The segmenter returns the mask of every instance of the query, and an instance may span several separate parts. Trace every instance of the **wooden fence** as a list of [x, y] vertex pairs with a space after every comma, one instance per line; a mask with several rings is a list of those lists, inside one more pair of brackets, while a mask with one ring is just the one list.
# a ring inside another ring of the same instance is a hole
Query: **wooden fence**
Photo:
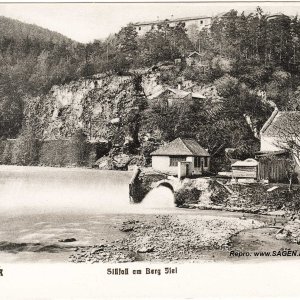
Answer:
[[288, 163], [285, 158], [275, 159], [268, 159], [264, 158], [259, 160], [258, 173], [258, 179], [261, 180], [269, 180], [269, 182], [285, 182], [287, 181], [287, 177]]

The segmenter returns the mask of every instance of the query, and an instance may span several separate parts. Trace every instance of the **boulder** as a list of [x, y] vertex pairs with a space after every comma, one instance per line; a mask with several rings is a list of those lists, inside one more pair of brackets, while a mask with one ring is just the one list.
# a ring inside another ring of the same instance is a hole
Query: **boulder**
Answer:
[[113, 161], [112, 158], [111, 158], [107, 156], [104, 156], [102, 157], [96, 161], [95, 165], [96, 165], [100, 168], [98, 169], [105, 170], [112, 170], [114, 169], [113, 165]]
[[121, 154], [114, 156], [113, 160], [114, 166], [117, 169], [122, 169], [126, 168], [130, 161], [131, 161], [131, 157], [129, 155], [125, 154]]
[[154, 251], [154, 247], [153, 246], [149, 247], [144, 246], [144, 247], [141, 248], [136, 251], [139, 253], [146, 253], [153, 252]]
[[285, 232], [281, 233], [279, 233], [275, 235], [275, 238], [278, 240], [283, 240], [287, 238], [287, 233]]
[[122, 226], [124, 227], [120, 228], [120, 231], [124, 232], [128, 232], [133, 231], [134, 227], [132, 226]]

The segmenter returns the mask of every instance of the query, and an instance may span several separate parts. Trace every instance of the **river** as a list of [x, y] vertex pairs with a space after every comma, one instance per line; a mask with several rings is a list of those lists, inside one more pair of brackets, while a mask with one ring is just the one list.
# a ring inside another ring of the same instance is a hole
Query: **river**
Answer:
[[[128, 186], [132, 173], [121, 171], [104, 171], [74, 168], [27, 167], [11, 166], [0, 166], [0, 218], [1, 222], [0, 237], [0, 262], [66, 262], [68, 257], [75, 247], [93, 245], [101, 243], [110, 243], [127, 235], [119, 230], [122, 223], [134, 215], [145, 216], [145, 219], [158, 214], [177, 214], [220, 216], [240, 218], [243, 214], [218, 211], [205, 211], [181, 209], [174, 207], [174, 196], [168, 188], [161, 187], [149, 193], [141, 204], [130, 204]], [[247, 216], [262, 221], [267, 219], [266, 217], [254, 215]], [[65, 243], [61, 241], [72, 238], [77, 240], [71, 243]], [[238, 238], [235, 242], [240, 246], [242, 241]], [[249, 235], [244, 238], [249, 240]]]
[[[158, 207], [153, 207], [147, 199], [142, 205], [134, 205], [129, 203], [129, 183], [132, 173], [121, 171], [103, 171], [87, 169], [70, 168], [33, 167], [11, 166], [0, 166], [0, 216], [1, 220], [0, 241], [0, 261], [28, 262], [37, 261], [45, 262], [52, 261], [65, 261], [69, 253], [75, 246], [91, 245], [106, 241], [112, 241], [125, 235], [116, 228], [124, 220], [124, 215], [162, 213], [172, 213], [169, 209], [177, 211], [174, 206], [173, 195], [168, 189], [164, 188], [161, 194], [162, 201], [157, 203]], [[57, 242], [69, 238], [76, 238], [76, 241], [71, 244]]]

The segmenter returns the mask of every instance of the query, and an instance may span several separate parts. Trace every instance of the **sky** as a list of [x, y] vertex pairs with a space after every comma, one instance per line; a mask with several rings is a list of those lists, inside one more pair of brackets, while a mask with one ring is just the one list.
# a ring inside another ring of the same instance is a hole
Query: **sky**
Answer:
[[231, 9], [236, 9], [241, 12], [244, 11], [248, 12], [253, 10], [259, 5], [266, 12], [274, 13], [281, 12], [290, 15], [296, 15], [300, 10], [300, 2], [295, 3], [287, 2], [274, 2], [270, 3], [266, 2], [255, 2], [247, 3], [243, 2], [229, 3], [223, 1], [218, 3], [201, 2], [193, 3], [106, 3], [4, 3], [0, 3], [0, 15], [19, 20], [24, 22], [38, 25], [63, 34], [72, 39], [81, 42], [89, 42], [95, 39], [101, 39], [105, 38], [111, 33], [115, 33], [119, 31], [121, 27], [131, 22], [147, 21], [170, 18], [172, 14], [175, 18], [180, 17], [204, 15], [212, 16]]

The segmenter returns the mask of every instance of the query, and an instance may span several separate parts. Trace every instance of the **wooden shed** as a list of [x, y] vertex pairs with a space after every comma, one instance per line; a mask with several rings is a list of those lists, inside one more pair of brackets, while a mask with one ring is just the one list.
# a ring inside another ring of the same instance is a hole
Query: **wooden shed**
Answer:
[[[272, 183], [284, 183], [288, 181], [287, 175], [287, 171], [289, 168], [289, 159], [291, 159], [288, 152], [284, 150], [276, 151], [262, 152], [262, 151], [256, 154], [256, 158], [257, 158], [259, 162], [258, 175], [258, 180], [267, 180]], [[295, 172], [298, 173], [298, 168], [296, 168]]]
[[258, 167], [258, 162], [254, 159], [253, 159], [250, 158], [243, 161], [237, 161], [231, 165], [232, 169], [232, 177], [237, 179], [242, 178], [253, 179], [257, 179]]

